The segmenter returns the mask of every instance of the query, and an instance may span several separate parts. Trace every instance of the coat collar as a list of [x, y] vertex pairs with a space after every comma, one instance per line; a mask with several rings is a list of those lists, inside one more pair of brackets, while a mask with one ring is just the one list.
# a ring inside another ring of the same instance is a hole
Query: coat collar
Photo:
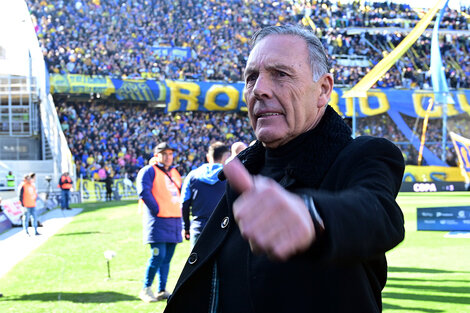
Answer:
[[[341, 150], [352, 140], [351, 135], [351, 129], [345, 124], [340, 116], [329, 105], [319, 124], [313, 129], [307, 132], [307, 135], [303, 144], [305, 148], [302, 153], [295, 156], [289, 163], [285, 170], [285, 176], [282, 185], [289, 185], [289, 177], [305, 186], [318, 187]], [[265, 156], [265, 149], [260, 141], [256, 141], [256, 143], [243, 151], [237, 156], [248, 170], [251, 174], [258, 174], [264, 164]]]

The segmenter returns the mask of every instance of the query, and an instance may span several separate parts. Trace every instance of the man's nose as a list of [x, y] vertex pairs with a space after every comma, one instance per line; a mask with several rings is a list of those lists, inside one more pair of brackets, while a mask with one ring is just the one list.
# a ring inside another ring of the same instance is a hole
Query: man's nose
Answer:
[[268, 98], [272, 97], [272, 82], [268, 75], [266, 74], [259, 74], [253, 89], [254, 96], [258, 99]]

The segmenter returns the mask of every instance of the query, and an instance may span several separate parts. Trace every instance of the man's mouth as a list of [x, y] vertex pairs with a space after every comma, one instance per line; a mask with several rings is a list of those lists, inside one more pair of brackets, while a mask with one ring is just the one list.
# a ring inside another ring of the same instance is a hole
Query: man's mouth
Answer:
[[257, 118], [260, 118], [272, 116], [277, 116], [282, 114], [279, 113], [264, 113], [257, 115]]

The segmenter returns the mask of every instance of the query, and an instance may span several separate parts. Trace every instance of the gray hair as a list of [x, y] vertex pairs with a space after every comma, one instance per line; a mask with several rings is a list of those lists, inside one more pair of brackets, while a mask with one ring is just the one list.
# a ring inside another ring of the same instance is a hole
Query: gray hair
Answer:
[[291, 35], [299, 37], [306, 42], [309, 53], [309, 61], [313, 75], [313, 80], [316, 81], [325, 74], [330, 72], [330, 63], [326, 53], [322, 44], [318, 37], [308, 30], [304, 28], [294, 25], [285, 25], [281, 26], [269, 26], [261, 29], [256, 32], [251, 39], [251, 47], [252, 49], [264, 38], [271, 35]]

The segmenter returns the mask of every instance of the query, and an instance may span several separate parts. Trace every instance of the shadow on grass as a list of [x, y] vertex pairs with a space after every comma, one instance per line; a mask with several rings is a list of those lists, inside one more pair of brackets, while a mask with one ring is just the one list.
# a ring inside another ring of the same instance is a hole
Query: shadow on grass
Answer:
[[[442, 270], [438, 269], [422, 268], [402, 267], [396, 267], [390, 266], [389, 268], [388, 266], [388, 271], [393, 273], [394, 272], [401, 273], [399, 272], [418, 273], [437, 274], [451, 273], [455, 273], [455, 271]], [[463, 272], [461, 273], [465, 273], [467, 272]]]
[[106, 292], [84, 293], [60, 292], [49, 292], [47, 293], [40, 293], [17, 296], [4, 297], [0, 301], [41, 301], [45, 302], [66, 301], [77, 303], [108, 303], [124, 301], [130, 301], [139, 300], [137, 297], [119, 293], [115, 292]]
[[462, 297], [446, 295], [430, 295], [407, 293], [403, 293], [383, 292], [382, 294], [384, 299], [398, 299], [405, 300], [424, 301], [444, 303], [463, 304], [470, 304], [470, 297]]
[[101, 234], [104, 232], [96, 231], [86, 231], [84, 232], [79, 232], [65, 233], [55, 234], [55, 236], [66, 236], [83, 235], [97, 234]]
[[[453, 271], [437, 269], [406, 267], [389, 267], [389, 273], [413, 273], [432, 274], [427, 278], [399, 277], [388, 277], [387, 288], [395, 288], [396, 292], [382, 292], [384, 300], [393, 299], [419, 301], [425, 301], [439, 303], [466, 304], [470, 304], [470, 280], [460, 279], [438, 279], [443, 275], [431, 275], [434, 274], [464, 274], [469, 273], [464, 271]], [[416, 309], [422, 312], [443, 312], [432, 309], [400, 308], [399, 306], [388, 304], [384, 304], [384, 309], [391, 309], [402, 310], [413, 313]], [[406, 290], [406, 293], [401, 293], [399, 289]], [[422, 292], [427, 293], [432, 292], [437, 294], [429, 295]], [[464, 283], [464, 286], [457, 285]]]
[[[389, 277], [388, 276], [387, 281], [392, 283], [395, 282], [405, 281], [408, 282], [428, 282], [432, 281], [430, 279], [414, 278], [394, 277]], [[435, 283], [449, 282], [462, 283], [468, 283], [470, 287], [470, 280], [450, 279], [434, 279], [433, 277], [432, 282]], [[388, 287], [389, 283], [387, 283]]]
[[385, 303], [383, 303], [383, 309], [386, 310], [402, 310], [406, 312], [417, 312], [434, 313], [445, 312], [442, 310], [426, 308], [409, 307], [405, 307], [397, 305]]
[[459, 294], [457, 293], [469, 295], [470, 293], [470, 285], [463, 287], [443, 286], [435, 285], [436, 282], [429, 280], [428, 279], [427, 283], [431, 283], [434, 285], [419, 285], [399, 284], [395, 284], [391, 283], [387, 284], [387, 287], [396, 288], [403, 288], [409, 290], [415, 290], [434, 291], [455, 294]]
[[77, 206], [79, 205], [84, 210], [79, 214], [85, 214], [93, 212], [99, 210], [113, 208], [117, 206], [135, 205], [137, 208], [137, 200], [122, 200], [124, 201], [119, 201], [103, 202], [99, 201], [95, 202], [90, 202], [77, 204]]

